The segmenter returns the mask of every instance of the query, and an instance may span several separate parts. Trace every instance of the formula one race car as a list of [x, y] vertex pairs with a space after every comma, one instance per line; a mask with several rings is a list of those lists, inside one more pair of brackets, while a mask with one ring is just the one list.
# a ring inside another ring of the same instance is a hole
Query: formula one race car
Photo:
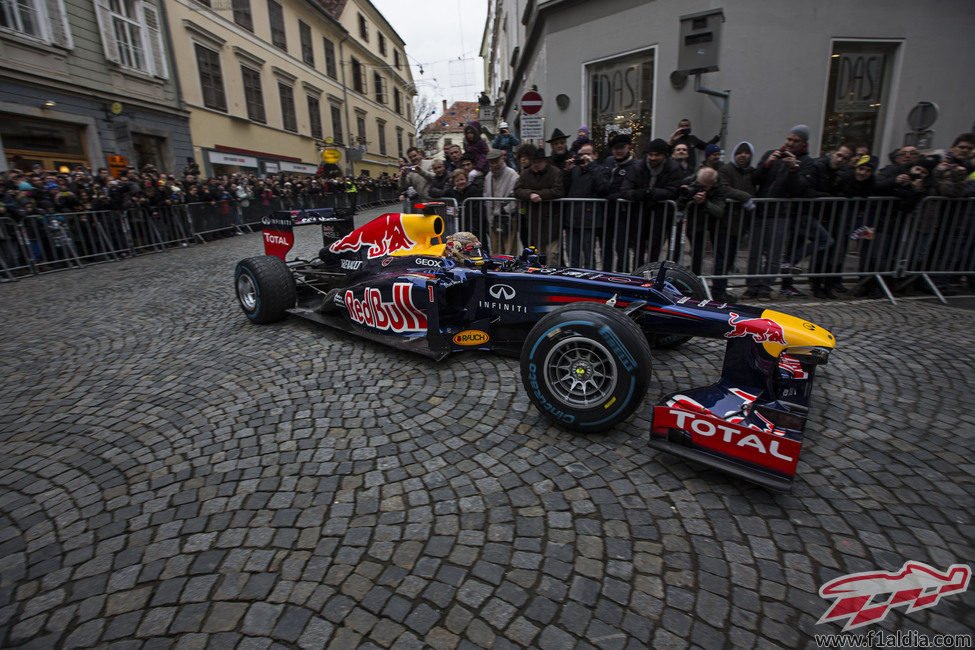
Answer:
[[[532, 247], [517, 257], [484, 255], [472, 234], [446, 236], [444, 220], [430, 204], [419, 214], [388, 213], [354, 230], [350, 220], [331, 215], [328, 210], [277, 213], [262, 220], [266, 255], [240, 261], [234, 275], [239, 306], [253, 323], [271, 323], [292, 314], [396, 347], [440, 359], [451, 353], [468, 350], [492, 350], [520, 356], [523, 384], [537, 409], [563, 428], [584, 432], [605, 431], [630, 416], [643, 400], [651, 375], [651, 343], [671, 348], [695, 336], [715, 338], [728, 342], [721, 377], [716, 383], [668, 395], [654, 408], [650, 444], [656, 448], [710, 465], [772, 488], [790, 489], [796, 469], [816, 366], [826, 362], [836, 341], [831, 333], [814, 324], [779, 312], [704, 300], [701, 280], [685, 269], [669, 263], [651, 265], [633, 275], [547, 266]], [[294, 242], [292, 226], [298, 217], [321, 223], [324, 245], [316, 259], [284, 261]]]

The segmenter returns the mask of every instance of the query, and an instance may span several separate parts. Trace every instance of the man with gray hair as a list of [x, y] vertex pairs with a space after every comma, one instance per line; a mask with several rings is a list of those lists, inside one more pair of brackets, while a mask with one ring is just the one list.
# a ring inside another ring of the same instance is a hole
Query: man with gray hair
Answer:
[[[491, 254], [517, 254], [519, 250], [518, 241], [519, 226], [517, 222], [517, 201], [490, 201], [488, 223], [491, 236], [490, 238]], [[499, 149], [491, 148], [487, 155], [489, 171], [484, 181], [483, 196], [487, 198], [501, 198], [512, 197], [519, 175], [505, 163], [505, 152]]]

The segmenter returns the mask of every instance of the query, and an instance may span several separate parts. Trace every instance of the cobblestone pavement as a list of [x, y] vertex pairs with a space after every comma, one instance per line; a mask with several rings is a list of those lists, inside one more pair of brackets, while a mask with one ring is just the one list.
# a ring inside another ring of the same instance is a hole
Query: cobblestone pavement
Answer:
[[[814, 647], [813, 634], [839, 631], [839, 625], [815, 623], [829, 605], [817, 593], [823, 582], [850, 572], [898, 569], [909, 559], [937, 567], [973, 562], [975, 417], [972, 408], [973, 312], [919, 301], [795, 303], [784, 307], [834, 330], [840, 347], [817, 381], [815, 403], [793, 495], [775, 494], [647, 448], [649, 403], [661, 395], [717, 376], [722, 352], [719, 342], [693, 341], [678, 351], [657, 351], [650, 399], [628, 423], [608, 435], [576, 436], [551, 427], [527, 401], [516, 361], [488, 354], [465, 354], [437, 363], [293, 319], [263, 328], [246, 322], [235, 302], [231, 280], [234, 262], [261, 250], [259, 233], [1, 286], [0, 407], [0, 646], [49, 648], [486, 647]], [[975, 588], [919, 612], [891, 611], [879, 629], [970, 633], [975, 627]]]

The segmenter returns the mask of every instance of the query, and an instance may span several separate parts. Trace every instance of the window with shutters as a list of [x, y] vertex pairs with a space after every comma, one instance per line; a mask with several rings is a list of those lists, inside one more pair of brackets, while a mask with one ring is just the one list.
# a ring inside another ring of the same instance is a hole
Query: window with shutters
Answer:
[[366, 84], [364, 67], [357, 59], [353, 58], [351, 59], [353, 82], [353, 86], [354, 90], [362, 94], [366, 94]]
[[333, 133], [333, 137], [336, 143], [342, 144], [344, 141], [342, 126], [341, 108], [333, 104], [330, 104], [330, 111]]
[[366, 151], [367, 142], [366, 131], [366, 126], [365, 115], [357, 114], [356, 118], [358, 138], [357, 139], [359, 144], [363, 151]]
[[387, 155], [386, 134], [385, 129], [386, 123], [382, 120], [377, 120], [377, 126], [379, 146], [379, 151], [381, 155]]
[[403, 151], [403, 135], [404, 133], [402, 128], [398, 127], [396, 129], [397, 153], [398, 157], [402, 158], [404, 154]]
[[65, 13], [64, 0], [0, 0], [0, 32], [6, 31], [70, 49], [73, 45]]
[[285, 130], [294, 132], [298, 132], [295, 105], [292, 86], [279, 81], [278, 85], [282, 117], [282, 125]]
[[402, 95], [398, 87], [394, 87], [394, 109], [398, 114], [402, 114]]
[[159, 11], [153, 3], [143, 0], [95, 0], [96, 14], [101, 34], [103, 47], [106, 58], [124, 68], [164, 78], [168, 78], [168, 69], [166, 63], [166, 53], [162, 37]]
[[251, 121], [266, 123], [266, 116], [265, 112], [262, 88], [261, 76], [259, 71], [242, 64], [241, 69], [243, 85], [248, 117]]
[[385, 92], [385, 81], [381, 75], [377, 72], [374, 72], [374, 78], [375, 98], [378, 103], [386, 103]]
[[254, 32], [253, 20], [251, 11], [250, 0], [232, 0], [232, 9], [233, 19], [236, 24], [251, 32]]
[[325, 71], [328, 76], [334, 79], [337, 79], [337, 68], [334, 43], [330, 39], [323, 37], [323, 41], [325, 61]]
[[307, 97], [307, 104], [309, 116], [310, 129], [310, 133], [313, 138], [322, 139], [323, 137], [322, 125], [319, 98], [309, 95]]
[[227, 106], [223, 85], [220, 61], [218, 53], [199, 44], [195, 44], [195, 49], [204, 107], [226, 112]]
[[386, 38], [382, 33], [378, 33], [378, 47], [379, 51], [382, 56], [386, 56], [387, 52], [386, 43]]
[[359, 33], [361, 38], [368, 43], [369, 39], [368, 25], [365, 18], [362, 14], [358, 14]]
[[312, 43], [311, 29], [309, 25], [299, 20], [298, 22], [300, 43], [302, 59], [305, 63], [311, 66], [314, 66], [314, 57]]
[[269, 24], [271, 35], [271, 41], [274, 46], [287, 52], [287, 43], [284, 19], [282, 6], [274, 0], [268, 0], [268, 6]]
[[394, 50], [394, 67], [398, 70], [399, 70], [401, 66], [401, 62], [400, 55], [398, 50]]

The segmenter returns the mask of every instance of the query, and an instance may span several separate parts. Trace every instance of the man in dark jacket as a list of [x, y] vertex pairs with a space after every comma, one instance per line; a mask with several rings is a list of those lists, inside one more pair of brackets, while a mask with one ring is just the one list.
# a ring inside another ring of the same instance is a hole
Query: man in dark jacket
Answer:
[[523, 202], [521, 228], [522, 241], [526, 246], [535, 245], [547, 258], [550, 263], [558, 263], [557, 256], [559, 242], [558, 219], [553, 218], [553, 206], [550, 201], [562, 198], [564, 194], [561, 170], [549, 163], [542, 147], [535, 150], [530, 166], [521, 173], [514, 189], [514, 197]]
[[[853, 150], [847, 145], [842, 144], [833, 153], [814, 160], [809, 173], [807, 195], [814, 198], [821, 198], [841, 196], [848, 179], [854, 174], [848, 165]], [[843, 243], [847, 236], [851, 225], [845, 211], [830, 203], [815, 204], [812, 215], [827, 231], [834, 242], [840, 242], [839, 246], [834, 246], [823, 254], [816, 255], [812, 261], [812, 268], [816, 271], [831, 273], [838, 273], [843, 271], [845, 247]], [[821, 280], [817, 278], [810, 279], [814, 295], [821, 298], [835, 298], [837, 293], [846, 293], [847, 289], [842, 283], [840, 276], [831, 276]]]
[[707, 141], [702, 140], [691, 133], [691, 123], [689, 119], [685, 118], [679, 121], [678, 126], [674, 133], [670, 137], [668, 144], [672, 147], [681, 144], [687, 145], [688, 151], [688, 163], [691, 170], [696, 169], [696, 153], [695, 149], [704, 151], [708, 145], [717, 144], [721, 137], [720, 132]]
[[[791, 128], [782, 147], [767, 151], [762, 157], [753, 174], [753, 179], [758, 187], [757, 196], [761, 198], [797, 198], [805, 196], [808, 188], [807, 178], [813, 161], [808, 153], [809, 127], [803, 124]], [[752, 239], [749, 250], [748, 275], [771, 275], [797, 270], [792, 263], [783, 264], [783, 252], [790, 226], [796, 226], [796, 234], [802, 233], [802, 223], [795, 223], [799, 217], [790, 218], [790, 204], [762, 204], [763, 209], [755, 211], [756, 222], [751, 229]], [[747, 282], [748, 288], [742, 297], [768, 300], [771, 296], [770, 278], [749, 278]], [[782, 291], [784, 296], [794, 296], [802, 294], [792, 285], [791, 277], [782, 280]], [[766, 258], [762, 265], [762, 255]]]
[[560, 129], [556, 128], [553, 132], [551, 137], [547, 142], [551, 148], [552, 154], [549, 162], [560, 169], [564, 169], [568, 160], [571, 156], [568, 150], [567, 141], [567, 137]]
[[[670, 226], [668, 216], [673, 217], [673, 213], [668, 213], [666, 201], [676, 201], [684, 175], [677, 163], [670, 159], [670, 147], [664, 140], [657, 138], [647, 145], [643, 161], [634, 168], [634, 173], [626, 175], [621, 190], [621, 197], [638, 204], [632, 207], [629, 214], [628, 239], [618, 243], [617, 253], [622, 270], [627, 271], [647, 263], [659, 260], [660, 245]], [[630, 266], [625, 263], [631, 242], [636, 253], [634, 265]]]
[[603, 269], [622, 272], [625, 261], [622, 257], [614, 262], [615, 253], [619, 249], [625, 250], [625, 241], [628, 234], [627, 217], [629, 213], [629, 204], [620, 201], [623, 183], [628, 176], [632, 176], [639, 163], [631, 152], [632, 139], [629, 134], [618, 134], [609, 141], [609, 150], [611, 154], [604, 164], [608, 172], [609, 178], [606, 197], [608, 201], [607, 210], [607, 225], [605, 231], [603, 251]]
[[[595, 243], [597, 236], [601, 241], [605, 217], [604, 204], [600, 201], [573, 201], [566, 204], [563, 214], [567, 216], [563, 224], [567, 234], [566, 249], [570, 266], [586, 268], [596, 268]], [[595, 152], [591, 144], [584, 144], [563, 174], [565, 197], [572, 199], [598, 199], [606, 196], [609, 186], [609, 176], [608, 169], [597, 162]]]
[[745, 192], [750, 196], [754, 196], [757, 190], [752, 175], [755, 169], [752, 165], [754, 154], [754, 149], [750, 142], [742, 141], [733, 148], [732, 160], [724, 164], [718, 169], [719, 179], [725, 186]]

